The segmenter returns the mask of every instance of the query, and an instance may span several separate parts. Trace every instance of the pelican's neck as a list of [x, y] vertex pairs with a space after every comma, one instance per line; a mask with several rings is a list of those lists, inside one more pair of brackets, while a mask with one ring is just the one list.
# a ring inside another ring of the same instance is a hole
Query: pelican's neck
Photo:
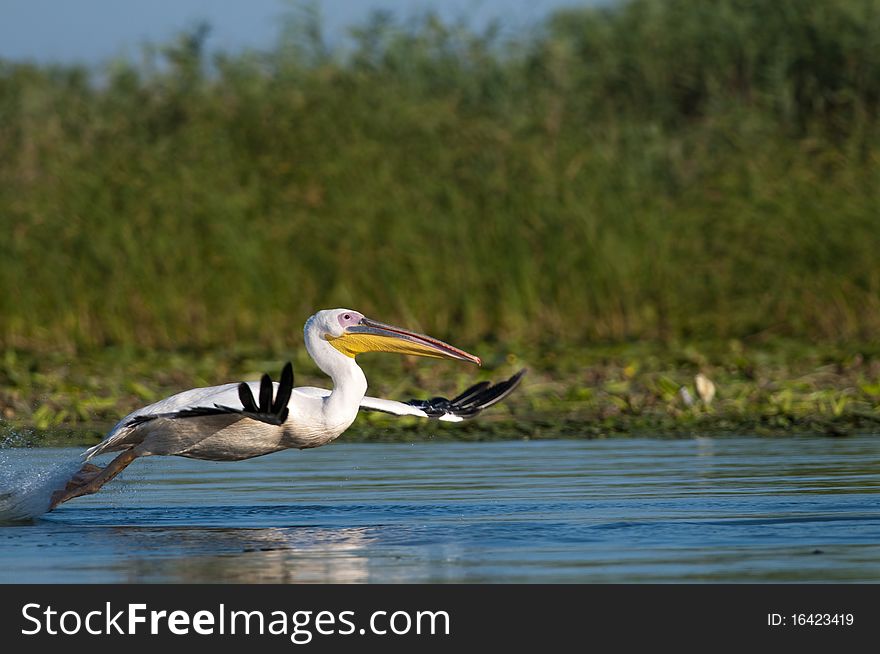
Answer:
[[310, 320], [306, 325], [304, 332], [306, 348], [312, 358], [321, 370], [333, 380], [333, 390], [324, 402], [324, 414], [328, 425], [346, 428], [354, 421], [368, 386], [365, 375], [354, 359], [341, 353], [322, 337], [317, 329], [313, 328]]
[[354, 359], [338, 353], [339, 365], [332, 367], [332, 371], [326, 371], [333, 381], [333, 389], [330, 395], [325, 399], [324, 412], [329, 424], [345, 424], [345, 428], [353, 422], [357, 414], [368, 387], [367, 380], [361, 368], [356, 364]]

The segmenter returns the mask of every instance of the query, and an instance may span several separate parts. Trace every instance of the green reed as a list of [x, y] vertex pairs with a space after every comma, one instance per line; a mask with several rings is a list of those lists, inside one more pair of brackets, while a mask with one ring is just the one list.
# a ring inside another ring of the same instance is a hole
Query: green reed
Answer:
[[259, 52], [210, 54], [198, 28], [165, 46], [149, 48], [140, 62], [112, 62], [99, 70], [0, 62], [0, 346], [45, 351], [117, 346], [206, 348], [237, 341], [280, 349], [296, 342], [304, 319], [317, 308], [344, 306], [452, 339], [460, 345], [494, 339], [530, 344], [778, 337], [827, 342], [876, 342], [880, 327], [880, 122], [880, 3], [870, 0], [752, 2], [743, 0], [638, 0], [606, 8], [558, 12], [531, 33], [478, 32], [431, 17], [405, 26], [378, 15], [357, 30], [353, 44], [337, 51], [322, 43], [313, 14], [291, 13], [275, 47]]

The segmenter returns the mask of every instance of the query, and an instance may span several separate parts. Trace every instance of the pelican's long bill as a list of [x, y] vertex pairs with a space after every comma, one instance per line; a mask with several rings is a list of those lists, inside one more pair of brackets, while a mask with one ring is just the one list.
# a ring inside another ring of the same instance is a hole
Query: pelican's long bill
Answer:
[[432, 337], [420, 334], [365, 318], [347, 328], [341, 337], [325, 337], [335, 348], [347, 356], [354, 358], [359, 354], [367, 352], [386, 352], [437, 358], [446, 358], [465, 361], [481, 365], [481, 361], [478, 357]]

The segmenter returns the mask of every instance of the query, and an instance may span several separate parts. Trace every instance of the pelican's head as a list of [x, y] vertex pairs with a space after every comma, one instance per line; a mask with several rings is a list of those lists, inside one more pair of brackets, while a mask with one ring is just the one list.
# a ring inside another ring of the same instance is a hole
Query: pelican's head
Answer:
[[481, 365], [479, 358], [432, 337], [382, 323], [367, 318], [359, 312], [348, 309], [319, 310], [306, 324], [307, 341], [310, 333], [318, 336], [344, 355], [353, 358], [365, 352], [387, 352], [437, 358], [445, 358], [466, 361]]

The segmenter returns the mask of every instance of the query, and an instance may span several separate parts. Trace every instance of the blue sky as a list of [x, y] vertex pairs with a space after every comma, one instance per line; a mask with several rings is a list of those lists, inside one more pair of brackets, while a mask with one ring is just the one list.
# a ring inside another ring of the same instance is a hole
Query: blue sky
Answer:
[[[138, 57], [142, 43], [164, 41], [201, 20], [207, 20], [213, 28], [207, 45], [210, 50], [237, 50], [243, 48], [267, 48], [273, 44], [277, 35], [278, 19], [292, 4], [287, 0], [0, 0], [0, 58], [52, 62], [97, 64], [119, 56]], [[348, 27], [362, 22], [374, 9], [386, 9], [405, 19], [432, 9], [448, 18], [466, 17], [474, 26], [481, 26], [498, 17], [505, 28], [514, 29], [533, 24], [555, 8], [588, 4], [583, 0], [415, 0], [407, 1], [375, 0], [324, 0], [319, 3], [327, 36], [334, 41], [343, 38]]]

